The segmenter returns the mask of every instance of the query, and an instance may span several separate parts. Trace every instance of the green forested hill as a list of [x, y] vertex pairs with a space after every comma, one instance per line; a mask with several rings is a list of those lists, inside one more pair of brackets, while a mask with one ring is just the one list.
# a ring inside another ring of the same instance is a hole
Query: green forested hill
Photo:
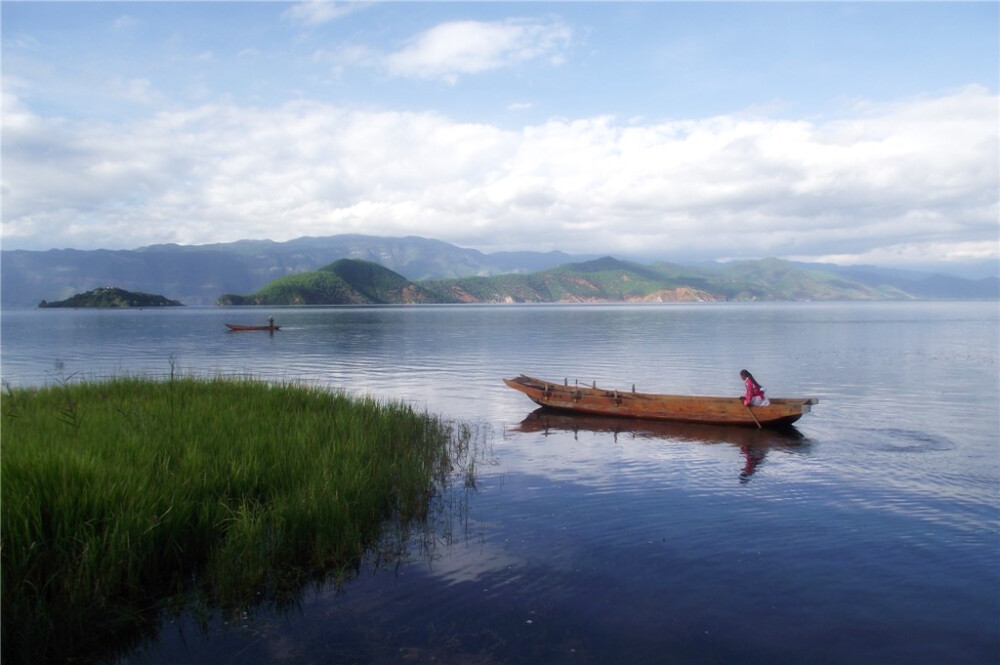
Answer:
[[61, 301], [49, 302], [42, 300], [38, 306], [42, 308], [120, 308], [182, 306], [182, 302], [168, 299], [161, 295], [133, 292], [114, 287], [101, 287], [84, 293], [76, 294], [67, 299]]
[[425, 290], [397, 273], [372, 262], [350, 259], [342, 259], [318, 270], [278, 278], [252, 295], [224, 294], [218, 300], [219, 305], [317, 305], [340, 304], [379, 304], [436, 302]]

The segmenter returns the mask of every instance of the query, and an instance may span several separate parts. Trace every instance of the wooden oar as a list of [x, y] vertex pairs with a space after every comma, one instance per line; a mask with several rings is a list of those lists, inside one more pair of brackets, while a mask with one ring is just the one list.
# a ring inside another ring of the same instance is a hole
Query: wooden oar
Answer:
[[761, 424], [754, 413], [753, 412], [749, 404], [746, 404], [745, 406], [753, 419], [758, 428], [758, 429], [762, 429], [762, 425]]

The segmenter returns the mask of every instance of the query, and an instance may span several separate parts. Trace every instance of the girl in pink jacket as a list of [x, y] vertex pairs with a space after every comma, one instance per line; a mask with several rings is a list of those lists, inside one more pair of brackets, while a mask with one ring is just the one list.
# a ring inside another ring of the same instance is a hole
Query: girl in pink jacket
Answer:
[[740, 398], [742, 403], [747, 406], [766, 406], [770, 404], [763, 387], [757, 382], [749, 371], [745, 369], [740, 371], [740, 377], [745, 380], [746, 392], [744, 396]]

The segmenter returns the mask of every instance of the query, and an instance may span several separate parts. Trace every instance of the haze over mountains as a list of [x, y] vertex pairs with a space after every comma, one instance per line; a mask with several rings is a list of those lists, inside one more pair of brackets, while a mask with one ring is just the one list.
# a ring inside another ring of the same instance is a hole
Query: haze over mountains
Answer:
[[[377, 263], [413, 282], [507, 275], [527, 275], [560, 268], [564, 274], [574, 272], [574, 264], [585, 264], [601, 257], [572, 255], [559, 252], [502, 252], [489, 254], [426, 238], [339, 235], [327, 237], [306, 237], [284, 242], [249, 240], [213, 245], [156, 245], [130, 250], [0, 251], [0, 298], [4, 307], [33, 307], [43, 300], [55, 301], [102, 286], [160, 294], [188, 305], [213, 305], [222, 294], [253, 294], [280, 277], [314, 271], [345, 257]], [[972, 280], [943, 275], [865, 267], [801, 264], [768, 259], [757, 261], [689, 266], [661, 263], [647, 267], [675, 286], [702, 290], [722, 299], [764, 299], [787, 300], [828, 299], [994, 299], [1000, 297], [1000, 278]], [[606, 258], [615, 263], [613, 270], [625, 268], [643, 273], [643, 265]], [[751, 290], [719, 287], [726, 282], [755, 285]], [[609, 263], [582, 265], [582, 272], [599, 272], [595, 266], [609, 267]]]

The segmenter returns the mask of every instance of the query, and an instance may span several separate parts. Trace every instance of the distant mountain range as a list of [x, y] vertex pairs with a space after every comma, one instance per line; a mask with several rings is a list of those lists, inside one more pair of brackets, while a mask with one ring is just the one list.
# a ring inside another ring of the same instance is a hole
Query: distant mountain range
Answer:
[[176, 245], [155, 245], [133, 250], [90, 250], [58, 249], [44, 251], [0, 250], [0, 302], [6, 307], [36, 306], [41, 300], [59, 300], [102, 286], [114, 286], [133, 291], [163, 294], [189, 305], [212, 305], [223, 293], [252, 293], [278, 277], [315, 270], [340, 258], [362, 259], [380, 264], [415, 281], [431, 279], [539, 271], [568, 262], [592, 257], [575, 257], [559, 252], [504, 252], [488, 254], [438, 241], [416, 237], [392, 238], [358, 235], [339, 235], [328, 237], [305, 237], [290, 241], [248, 240], [222, 244], [184, 246]]
[[[5, 250], [0, 253], [0, 299], [4, 307], [28, 307], [106, 286], [147, 293], [157, 293], [189, 305], [213, 305], [226, 294], [252, 296], [270, 285], [295, 289], [279, 279], [315, 273], [345, 258], [376, 264], [395, 274], [396, 278], [350, 265], [348, 277], [326, 270], [358, 292], [382, 293], [364, 279], [399, 282], [399, 301], [426, 302], [493, 302], [723, 300], [953, 299], [1000, 299], [1000, 278], [973, 280], [943, 275], [877, 268], [795, 263], [774, 259], [690, 266], [667, 263], [641, 264], [606, 257], [530, 252], [486, 253], [420, 237], [390, 238], [359, 235], [340, 235], [280, 242], [247, 240], [232, 243], [194, 246], [158, 245], [132, 250]], [[384, 294], [363, 302], [389, 301]]]
[[[648, 266], [606, 257], [526, 274], [505, 274], [413, 282], [399, 274], [375, 263], [353, 259], [341, 259], [317, 270], [279, 278], [251, 295], [225, 294], [218, 301], [224, 305], [283, 305], [458, 303], [635, 302], [789, 300], [861, 300], [914, 299], [914, 294], [881, 279], [873, 285], [845, 277], [834, 270], [809, 269], [776, 259], [735, 263], [713, 268], [690, 268], [662, 262]], [[920, 282], [925, 288], [933, 283]]]

